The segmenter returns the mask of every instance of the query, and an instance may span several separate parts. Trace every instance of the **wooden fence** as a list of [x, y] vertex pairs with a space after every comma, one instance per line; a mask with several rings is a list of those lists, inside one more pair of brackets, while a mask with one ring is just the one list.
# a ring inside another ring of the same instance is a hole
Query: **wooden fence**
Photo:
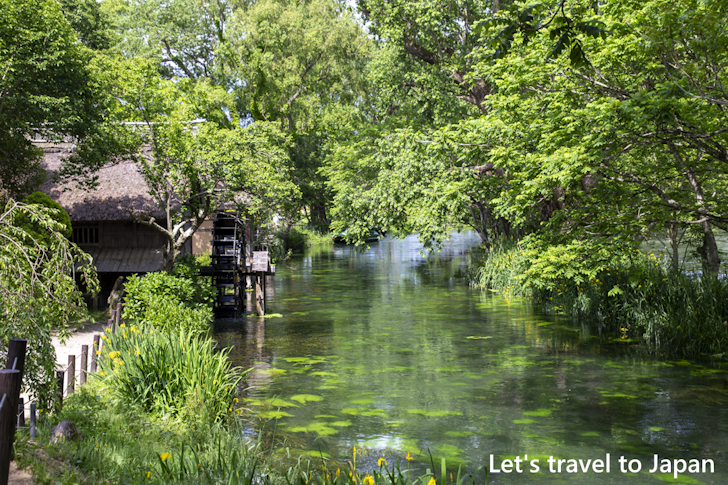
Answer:
[[[20, 394], [27, 344], [27, 339], [11, 339], [9, 343], [6, 368], [0, 371], [0, 485], [7, 485], [14, 438], [17, 429], [29, 429], [31, 439], [36, 438], [36, 427], [38, 408], [35, 402], [25, 403]], [[57, 404], [61, 407], [64, 397], [74, 393], [77, 381], [79, 386], [86, 383], [88, 374], [96, 372], [102, 343], [101, 334], [94, 334], [91, 348], [85, 344], [81, 346], [80, 355], [68, 355], [68, 363], [64, 368], [56, 370], [57, 388]], [[121, 323], [122, 306], [120, 302], [111, 313], [111, 317], [107, 323], [107, 328], [114, 334]], [[26, 426], [26, 406], [29, 415], [28, 426]]]

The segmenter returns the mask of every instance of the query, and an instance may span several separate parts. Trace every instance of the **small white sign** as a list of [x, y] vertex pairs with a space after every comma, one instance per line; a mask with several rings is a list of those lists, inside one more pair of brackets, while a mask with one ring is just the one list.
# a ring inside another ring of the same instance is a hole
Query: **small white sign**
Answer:
[[268, 251], [253, 251], [252, 272], [267, 272], [269, 259], [268, 258]]

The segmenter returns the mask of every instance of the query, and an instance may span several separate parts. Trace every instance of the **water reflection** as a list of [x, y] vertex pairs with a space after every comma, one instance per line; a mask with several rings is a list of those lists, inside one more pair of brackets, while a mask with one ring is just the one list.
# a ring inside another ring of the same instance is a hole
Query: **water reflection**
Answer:
[[[295, 269], [280, 269], [269, 285], [269, 311], [283, 315], [279, 318], [252, 318], [216, 323], [217, 336], [223, 345], [235, 345], [231, 359], [251, 370], [246, 402], [276, 418], [278, 432], [300, 444], [301, 451], [323, 447], [334, 457], [348, 457], [352, 446], [371, 450], [365, 465], [373, 466], [380, 456], [403, 458], [408, 451], [425, 463], [429, 450], [435, 458], [446, 457], [450, 465], [464, 464], [469, 470], [487, 464], [490, 453], [502, 458], [527, 455], [544, 461], [550, 456], [566, 459], [594, 459], [610, 453], [615, 461], [621, 455], [641, 460], [648, 469], [654, 453], [673, 458], [709, 458], [715, 460], [716, 474], [691, 476], [703, 483], [726, 483], [728, 381], [723, 370], [703, 367], [686, 362], [664, 362], [643, 358], [609, 336], [577, 326], [562, 317], [541, 315], [526, 303], [467, 288], [463, 276], [464, 252], [479, 241], [474, 233], [456, 234], [440, 254], [423, 256], [420, 244], [411, 236], [402, 241], [384, 239], [363, 253], [342, 245], [294, 260]], [[498, 474], [489, 483], [659, 483], [663, 476], [651, 476], [645, 470], [635, 478], [620, 474]]]

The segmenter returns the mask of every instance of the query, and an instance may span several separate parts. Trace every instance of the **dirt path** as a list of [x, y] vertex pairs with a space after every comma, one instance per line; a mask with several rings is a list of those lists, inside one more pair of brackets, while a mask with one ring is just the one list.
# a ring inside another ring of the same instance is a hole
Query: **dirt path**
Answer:
[[[92, 350], [93, 344], [93, 338], [95, 334], [103, 334], [104, 330], [104, 324], [93, 324], [74, 331], [65, 343], [61, 343], [57, 336], [52, 337], [52, 341], [56, 351], [57, 369], [65, 369], [68, 364], [68, 355], [76, 355], [76, 373], [78, 378], [82, 345], [89, 345], [89, 354]], [[90, 363], [90, 355], [88, 361]]]
[[8, 480], [8, 485], [33, 485], [32, 476], [25, 470], [18, 470], [14, 461], [9, 464], [10, 466]]

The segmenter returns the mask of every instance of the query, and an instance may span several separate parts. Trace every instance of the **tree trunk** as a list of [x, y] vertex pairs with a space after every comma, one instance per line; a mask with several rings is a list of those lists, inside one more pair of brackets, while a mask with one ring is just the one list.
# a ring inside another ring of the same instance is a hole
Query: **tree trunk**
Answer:
[[486, 248], [490, 249], [491, 245], [487, 232], [488, 228], [488, 209], [482, 203], [477, 203], [470, 207], [473, 221], [473, 227], [479, 235]]
[[[678, 227], [677, 223], [673, 222], [670, 226], [668, 231], [668, 235], [671, 247], [672, 253], [672, 261], [673, 271], [677, 273], [679, 270], [679, 250]], [[674, 213], [672, 217], [676, 217]]]
[[719, 255], [715, 237], [709, 222], [706, 221], [702, 223], [703, 229], [703, 245], [697, 248], [697, 250], [700, 255], [703, 272], [703, 274], [707, 274], [718, 275], [721, 261]]

